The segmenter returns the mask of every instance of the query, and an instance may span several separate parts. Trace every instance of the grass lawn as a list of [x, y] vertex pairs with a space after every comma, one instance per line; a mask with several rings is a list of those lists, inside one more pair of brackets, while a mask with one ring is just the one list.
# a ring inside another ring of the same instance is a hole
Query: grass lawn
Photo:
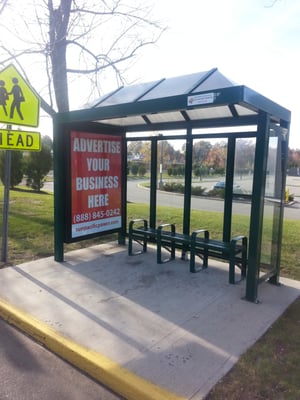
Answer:
[[[300, 296], [296, 301], [256, 344], [240, 358], [239, 362], [232, 369], [215, 387], [208, 396], [206, 400], [273, 400], [300, 399]], [[22, 187], [22, 189], [10, 191], [9, 221], [8, 234], [8, 263], [0, 266], [15, 265], [43, 257], [52, 256], [54, 251], [53, 236], [53, 193], [35, 193]], [[282, 246], [281, 269], [281, 275], [293, 279], [300, 280], [300, 221], [290, 220], [285, 220]], [[210, 226], [211, 237], [218, 237], [222, 220], [222, 213], [198, 211], [193, 211], [191, 219], [192, 223], [191, 230], [201, 227]], [[181, 227], [182, 211], [174, 208], [158, 207], [157, 212], [157, 223], [169, 221], [176, 223], [179, 232]], [[139, 217], [148, 218], [148, 207], [140, 204], [128, 204], [128, 220]], [[247, 216], [235, 216], [233, 226], [237, 233], [247, 235], [249, 223]], [[65, 251], [86, 246], [115, 238], [115, 236], [81, 242], [65, 246]], [[3, 214], [3, 187], [0, 186], [0, 213]]]

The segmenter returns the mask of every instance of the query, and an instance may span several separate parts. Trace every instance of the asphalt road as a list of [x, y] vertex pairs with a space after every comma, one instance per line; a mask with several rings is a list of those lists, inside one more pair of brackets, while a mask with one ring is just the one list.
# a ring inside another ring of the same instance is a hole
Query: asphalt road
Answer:
[[0, 400], [52, 400], [56, 399], [63, 400], [115, 400], [122, 399], [86, 376], [23, 334], [0, 319], [0, 374], [1, 378], [0, 391]]
[[[293, 204], [285, 206], [284, 214], [284, 218], [296, 220], [300, 219], [300, 177], [287, 177], [287, 186], [290, 192], [295, 195], [295, 201]], [[127, 200], [131, 202], [149, 204], [150, 200], [150, 191], [138, 185], [145, 180], [128, 180], [127, 187]], [[192, 196], [191, 205], [192, 209], [198, 210], [223, 212], [223, 206], [224, 204], [222, 200], [209, 198]], [[165, 192], [161, 191], [157, 191], [157, 204], [172, 207], [177, 207], [182, 208], [184, 204], [184, 200], [183, 195]], [[250, 203], [245, 201], [234, 201], [234, 213], [244, 215], [250, 215]], [[200, 185], [209, 188], [213, 187], [214, 181], [202, 181]], [[46, 182], [43, 190], [53, 191], [53, 182]], [[247, 185], [247, 183], [243, 180], [243, 184]]]
[[[127, 185], [127, 200], [131, 202], [140, 203], [149, 203], [150, 199], [150, 191], [138, 185], [144, 181], [129, 180]], [[198, 210], [223, 212], [224, 207], [224, 203], [222, 200], [203, 197], [192, 196], [191, 205], [192, 209]], [[286, 206], [284, 212], [284, 217], [287, 219], [300, 219], [300, 177], [295, 177], [295, 185], [291, 185], [290, 193], [295, 193], [295, 200], [294, 204]], [[174, 194], [161, 191], [157, 191], [157, 204], [172, 207], [183, 207], [183, 195]], [[234, 201], [234, 214], [250, 215], [250, 203], [246, 201]], [[210, 187], [214, 184], [211, 182], [207, 182], [208, 187]]]

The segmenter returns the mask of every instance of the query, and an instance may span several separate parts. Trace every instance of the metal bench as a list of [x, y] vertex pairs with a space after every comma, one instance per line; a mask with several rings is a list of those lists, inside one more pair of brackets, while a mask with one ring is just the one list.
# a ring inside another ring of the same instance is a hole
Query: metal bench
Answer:
[[[236, 283], [235, 276], [235, 266], [239, 267], [241, 271], [241, 279], [245, 278], [247, 265], [247, 238], [243, 236], [234, 237], [230, 242], [226, 242], [210, 239], [208, 230], [202, 229], [194, 231], [191, 235], [187, 235], [176, 232], [175, 224], [162, 224], [157, 229], [149, 228], [147, 220], [143, 219], [136, 219], [129, 222], [129, 232], [128, 255], [136, 255], [147, 251], [147, 241], [156, 242], [157, 248], [157, 263], [162, 264], [175, 259], [175, 249], [182, 249], [182, 258], [185, 258], [186, 252], [190, 252], [190, 272], [195, 273], [207, 268], [208, 266], [208, 257], [225, 260], [229, 262], [229, 283], [233, 284]], [[133, 240], [141, 246], [139, 250], [133, 252]], [[202, 267], [196, 266], [196, 255], [202, 260]], [[168, 256], [164, 257], [162, 249], [167, 250]]]

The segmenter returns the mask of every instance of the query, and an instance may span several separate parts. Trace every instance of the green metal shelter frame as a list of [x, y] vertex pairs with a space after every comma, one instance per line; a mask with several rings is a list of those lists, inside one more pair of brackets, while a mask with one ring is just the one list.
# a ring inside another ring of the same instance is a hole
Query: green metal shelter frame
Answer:
[[[65, 209], [64, 147], [65, 131], [71, 128], [120, 133], [124, 134], [124, 152], [128, 140], [149, 140], [151, 145], [150, 215], [149, 223], [152, 228], [156, 226], [157, 160], [158, 162], [157, 143], [161, 140], [185, 140], [186, 145], [185, 164], [185, 186], [183, 220], [183, 233], [190, 234], [193, 140], [201, 138], [227, 138], [227, 151], [226, 181], [223, 222], [223, 240], [228, 241], [231, 237], [234, 170], [234, 163], [237, 138], [252, 138], [256, 139], [249, 232], [248, 265], [245, 299], [254, 302], [258, 300], [258, 282], [268, 279], [273, 284], [279, 284], [280, 259], [285, 191], [285, 175], [287, 159], [289, 130], [291, 115], [290, 111], [245, 86], [236, 85], [215, 68], [208, 71], [120, 88], [102, 97], [87, 109], [56, 114], [53, 119], [54, 127], [54, 158], [55, 258], [58, 262], [63, 260], [63, 237], [62, 233]], [[271, 205], [272, 235], [267, 273], [261, 274], [264, 219], [265, 204]], [[266, 180], [269, 173], [268, 159], [270, 147], [276, 154], [272, 191], [266, 190]], [[126, 230], [126, 214], [123, 218], [124, 225], [118, 239], [125, 242]], [[198, 129], [207, 130], [207, 133], [194, 133]], [[126, 192], [122, 201], [126, 211]], [[211, 128], [217, 129], [216, 133], [210, 134]], [[124, 163], [128, 159], [124, 153]], [[126, 173], [123, 178], [126, 184]], [[173, 135], [169, 132], [179, 132]]]

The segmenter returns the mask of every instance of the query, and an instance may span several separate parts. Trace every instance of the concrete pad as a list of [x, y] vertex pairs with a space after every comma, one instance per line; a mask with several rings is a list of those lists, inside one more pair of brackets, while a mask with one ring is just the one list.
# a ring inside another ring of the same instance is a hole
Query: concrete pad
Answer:
[[[190, 274], [188, 262], [180, 260], [160, 265], [156, 264], [156, 251], [150, 247], [147, 254], [131, 257], [127, 256], [127, 247], [111, 243], [66, 253], [64, 263], [56, 263], [52, 257], [0, 270], [1, 297], [8, 303], [21, 309], [59, 334], [81, 346], [110, 360], [142, 380], [161, 387], [162, 398], [171, 398], [172, 392], [180, 398], [193, 399], [202, 399], [219, 379], [226, 374], [238, 359], [273, 323], [300, 294], [300, 282], [282, 278], [280, 287], [264, 283], [259, 286], [259, 304], [250, 303], [242, 299], [245, 293], [245, 281], [235, 285], [228, 285], [228, 265], [210, 260], [208, 269], [197, 274]], [[119, 388], [111, 388], [120, 392]]]

